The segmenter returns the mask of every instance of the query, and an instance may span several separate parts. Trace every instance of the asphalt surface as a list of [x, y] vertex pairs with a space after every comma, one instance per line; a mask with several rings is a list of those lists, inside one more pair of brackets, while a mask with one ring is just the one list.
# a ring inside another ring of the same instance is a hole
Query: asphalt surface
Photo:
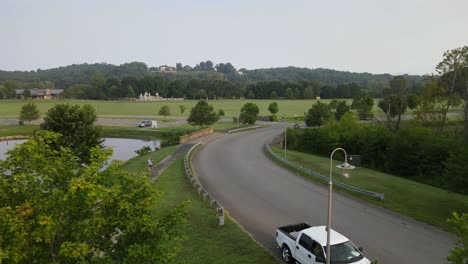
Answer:
[[[265, 141], [270, 137], [280, 134], [284, 128], [279, 125], [274, 125], [266, 128], [226, 135], [216, 139], [201, 147], [195, 154], [192, 160], [192, 165], [203, 187], [223, 205], [230, 215], [246, 229], [259, 243], [279, 257], [279, 251], [275, 243], [275, 229], [279, 226], [303, 222], [313, 225], [327, 225], [328, 188], [314, 183], [283, 168], [274, 163], [265, 155], [264, 148]], [[376, 259], [381, 263], [408, 263], [435, 264], [446, 263], [445, 259], [450, 249], [455, 246], [455, 236], [425, 224], [372, 205], [338, 192], [333, 192], [333, 207], [332, 228], [350, 238], [355, 244], [364, 248], [364, 254], [370, 259]]]

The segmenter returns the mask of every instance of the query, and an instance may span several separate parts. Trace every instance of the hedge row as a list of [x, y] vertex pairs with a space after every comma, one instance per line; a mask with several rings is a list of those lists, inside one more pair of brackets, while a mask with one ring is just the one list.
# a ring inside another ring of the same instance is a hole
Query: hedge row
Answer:
[[288, 130], [287, 136], [288, 148], [304, 152], [329, 156], [333, 149], [340, 147], [344, 148], [348, 154], [361, 155], [362, 166], [374, 169], [461, 193], [468, 194], [468, 147], [453, 136], [439, 134], [428, 128], [412, 125], [396, 131], [389, 130], [385, 126], [377, 124], [361, 124], [347, 115], [339, 122], [332, 122], [321, 128], [293, 129]]

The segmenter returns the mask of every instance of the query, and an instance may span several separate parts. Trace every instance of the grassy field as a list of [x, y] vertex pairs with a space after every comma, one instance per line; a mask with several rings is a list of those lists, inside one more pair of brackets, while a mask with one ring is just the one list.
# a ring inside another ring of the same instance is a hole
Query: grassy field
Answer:
[[[448, 231], [452, 231], [446, 220], [453, 211], [462, 212], [468, 212], [468, 196], [455, 193], [442, 189], [431, 186], [388, 174], [364, 168], [359, 168], [349, 171], [352, 177], [348, 178], [343, 177], [340, 170], [334, 167], [333, 175], [334, 179], [356, 187], [385, 194], [385, 199], [381, 201], [375, 198], [345, 191], [351, 194], [372, 203], [413, 218], [441, 228]], [[287, 159], [303, 167], [317, 172], [325, 176], [329, 176], [329, 158], [288, 150], [287, 153]], [[273, 151], [282, 157], [285, 151], [274, 146]], [[326, 184], [326, 182], [318, 180], [314, 176], [303, 175], [313, 180]], [[334, 166], [343, 162], [334, 161]], [[336, 184], [334, 188], [339, 188]]]
[[[88, 104], [92, 105], [96, 110], [98, 115], [130, 115], [134, 116], [143, 115], [152, 115], [157, 116], [160, 108], [164, 105], [170, 106], [171, 116], [189, 116], [190, 110], [198, 101], [194, 100], [155, 102], [119, 101], [104, 101], [82, 100], [35, 100], [32, 102], [36, 103], [42, 115], [46, 113], [48, 109], [59, 103], [80, 104], [78, 105]], [[302, 116], [318, 100], [210, 100], [209, 104], [213, 105], [215, 110], [224, 109], [226, 117], [231, 117], [238, 116], [241, 108], [245, 103], [250, 102], [256, 103], [260, 110], [259, 115], [263, 116], [270, 115], [268, 107], [271, 102], [277, 102], [279, 106], [279, 111], [277, 115], [285, 117]], [[0, 116], [18, 116], [22, 105], [32, 100], [1, 100], [0, 107]], [[377, 108], [377, 99], [373, 110], [375, 115], [381, 115], [381, 111]], [[181, 115], [179, 106], [183, 104], [186, 108], [185, 112]], [[323, 98], [320, 102], [329, 103], [331, 100]], [[351, 105], [352, 99], [345, 99]]]
[[[187, 226], [183, 228], [187, 238], [183, 242], [181, 250], [172, 263], [184, 264], [217, 263], [235, 264], [240, 263], [260, 263], [264, 264], [275, 263], [281, 263], [266, 250], [260, 246], [229, 217], [225, 218], [225, 226], [221, 227], [216, 226], [217, 221], [215, 211], [199, 198], [189, 184], [186, 178], [181, 155], [153, 184], [156, 191], [162, 192], [162, 196], [157, 200], [158, 206], [162, 211], [171, 208], [185, 200], [190, 200], [188, 220]], [[127, 171], [140, 173], [146, 171], [146, 165], [145, 161], [149, 156], [156, 162], [176, 148], [173, 147], [154, 152], [142, 157], [138, 157], [131, 160], [125, 164], [123, 169]]]

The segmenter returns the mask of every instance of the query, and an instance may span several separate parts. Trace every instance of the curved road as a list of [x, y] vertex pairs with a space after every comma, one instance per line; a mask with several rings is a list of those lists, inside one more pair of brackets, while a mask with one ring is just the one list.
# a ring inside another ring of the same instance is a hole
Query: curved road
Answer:
[[[226, 208], [230, 215], [244, 227], [259, 243], [279, 257], [279, 252], [275, 244], [275, 227], [283, 225], [304, 222], [314, 225], [327, 225], [328, 187], [317, 185], [273, 163], [265, 154], [263, 149], [266, 139], [281, 133], [284, 128], [280, 125], [274, 125], [266, 128], [233, 134], [228, 134], [205, 145], [196, 152], [192, 161], [193, 167], [203, 186]], [[359, 246], [363, 246], [365, 255], [371, 259], [377, 259], [381, 263], [406, 263], [437, 264], [446, 263], [445, 258], [457, 239], [452, 235], [427, 225], [374, 206], [334, 191], [332, 228], [351, 238]]]

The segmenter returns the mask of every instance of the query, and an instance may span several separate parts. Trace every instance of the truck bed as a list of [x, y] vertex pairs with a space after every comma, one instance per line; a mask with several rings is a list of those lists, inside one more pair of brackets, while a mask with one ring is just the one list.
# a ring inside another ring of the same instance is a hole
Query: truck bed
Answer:
[[310, 228], [311, 226], [305, 223], [300, 223], [296, 224], [279, 227], [277, 229], [289, 237], [294, 240], [296, 240], [298, 232], [304, 229]]

